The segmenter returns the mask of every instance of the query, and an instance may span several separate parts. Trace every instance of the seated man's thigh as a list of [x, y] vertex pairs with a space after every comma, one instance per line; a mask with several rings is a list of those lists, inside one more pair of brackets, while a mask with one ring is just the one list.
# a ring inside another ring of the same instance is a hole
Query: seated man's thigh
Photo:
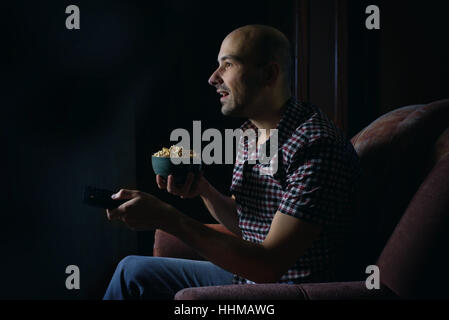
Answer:
[[114, 280], [124, 298], [163, 299], [173, 299], [175, 293], [184, 288], [206, 286], [232, 284], [232, 274], [209, 262], [183, 259], [158, 257], [128, 256], [121, 261], [117, 267], [116, 271], [110, 285], [110, 288]]

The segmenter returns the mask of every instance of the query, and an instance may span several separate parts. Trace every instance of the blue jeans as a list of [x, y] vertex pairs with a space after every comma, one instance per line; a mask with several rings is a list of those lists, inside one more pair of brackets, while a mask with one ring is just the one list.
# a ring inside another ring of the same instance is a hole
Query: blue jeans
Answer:
[[174, 258], [135, 256], [128, 256], [120, 261], [110, 282], [103, 299], [108, 300], [137, 299], [173, 299], [176, 293], [183, 288], [204, 286], [223, 285], [232, 284], [233, 274], [209, 262]]

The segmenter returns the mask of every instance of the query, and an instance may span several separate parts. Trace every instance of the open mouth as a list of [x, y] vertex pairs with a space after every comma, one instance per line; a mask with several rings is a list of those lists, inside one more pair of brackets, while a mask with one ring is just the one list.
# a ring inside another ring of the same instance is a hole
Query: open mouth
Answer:
[[226, 98], [229, 94], [229, 92], [224, 91], [220, 91], [218, 92], [221, 96], [220, 100], [222, 100]]

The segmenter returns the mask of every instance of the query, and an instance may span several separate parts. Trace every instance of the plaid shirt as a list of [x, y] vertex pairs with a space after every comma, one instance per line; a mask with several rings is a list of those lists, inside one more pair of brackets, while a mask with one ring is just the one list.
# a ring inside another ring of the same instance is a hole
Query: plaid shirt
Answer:
[[[239, 143], [230, 191], [235, 197], [242, 239], [261, 244], [268, 233], [273, 217], [277, 211], [323, 227], [323, 231], [315, 242], [281, 278], [280, 283], [301, 283], [313, 281], [333, 281], [336, 259], [339, 250], [342, 246], [351, 218], [354, 191], [360, 168], [358, 158], [352, 145], [335, 126], [318, 108], [308, 104], [300, 103], [290, 98], [278, 126], [278, 153], [271, 160], [277, 162], [277, 171], [273, 174], [265, 174], [271, 168], [270, 163], [253, 162], [254, 156], [252, 142], [242, 136]], [[257, 128], [249, 119], [240, 127], [244, 131], [251, 128], [257, 132]], [[233, 283], [254, 283], [235, 274]], [[270, 141], [264, 142], [269, 145]], [[270, 150], [267, 145], [266, 150]]]

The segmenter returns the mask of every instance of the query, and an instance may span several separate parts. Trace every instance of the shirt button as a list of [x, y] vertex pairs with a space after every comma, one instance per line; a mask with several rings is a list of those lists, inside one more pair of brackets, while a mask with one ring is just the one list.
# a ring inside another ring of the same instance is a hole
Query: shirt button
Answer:
[[245, 210], [243, 211], [248, 211], [248, 207], [246, 206], [242, 208]]

